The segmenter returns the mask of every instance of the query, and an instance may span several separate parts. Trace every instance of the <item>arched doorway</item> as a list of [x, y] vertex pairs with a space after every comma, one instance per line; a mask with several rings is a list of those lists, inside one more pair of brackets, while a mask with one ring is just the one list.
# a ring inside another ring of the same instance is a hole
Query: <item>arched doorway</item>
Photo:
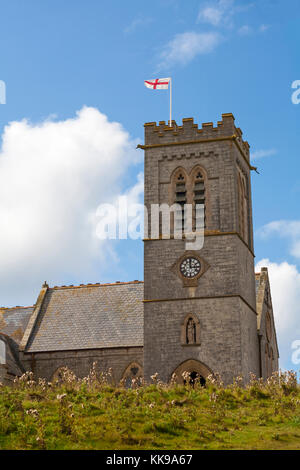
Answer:
[[193, 371], [189, 373], [189, 377], [183, 379], [183, 382], [185, 385], [188, 384], [192, 386], [193, 386], [197, 383], [198, 383], [202, 386], [205, 386], [206, 384], [206, 378], [202, 375], [197, 372], [198, 371], [193, 370]]
[[204, 364], [199, 361], [191, 359], [184, 362], [177, 367], [172, 374], [173, 380], [180, 384], [189, 384], [193, 386], [197, 383], [200, 383], [200, 385], [205, 386], [207, 377], [212, 374], [212, 371]]

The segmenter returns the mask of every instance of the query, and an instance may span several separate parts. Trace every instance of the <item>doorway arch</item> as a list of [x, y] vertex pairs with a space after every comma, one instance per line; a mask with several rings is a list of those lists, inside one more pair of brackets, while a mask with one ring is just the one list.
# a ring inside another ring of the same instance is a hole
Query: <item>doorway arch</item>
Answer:
[[175, 381], [179, 384], [186, 384], [187, 382], [191, 385], [194, 385], [198, 381], [203, 386], [205, 386], [206, 380], [208, 376], [213, 374], [210, 368], [201, 362], [193, 359], [189, 359], [180, 364], [173, 372], [172, 375], [173, 378], [175, 373]]

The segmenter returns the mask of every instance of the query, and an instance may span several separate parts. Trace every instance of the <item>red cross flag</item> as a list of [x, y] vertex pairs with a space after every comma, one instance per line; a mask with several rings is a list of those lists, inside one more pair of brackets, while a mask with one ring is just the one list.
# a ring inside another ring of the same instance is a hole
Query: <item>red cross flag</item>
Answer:
[[170, 77], [168, 78], [162, 78], [149, 80], [145, 80], [144, 83], [147, 88], [154, 89], [154, 90], [159, 89], [168, 89], [170, 83], [170, 113], [169, 126], [172, 127], [172, 81]]
[[161, 79], [157, 79], [145, 80], [144, 82], [146, 87], [152, 89], [168, 89], [169, 83], [171, 79], [169, 78], [159, 78]]

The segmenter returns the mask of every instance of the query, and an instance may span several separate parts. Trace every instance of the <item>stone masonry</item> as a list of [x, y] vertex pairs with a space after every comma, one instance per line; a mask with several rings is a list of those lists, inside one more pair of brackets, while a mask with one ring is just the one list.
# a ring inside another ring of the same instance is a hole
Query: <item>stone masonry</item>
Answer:
[[[236, 375], [242, 375], [247, 381], [250, 373], [266, 378], [278, 369], [278, 350], [271, 295], [271, 290], [266, 267], [255, 275], [251, 191], [251, 169], [249, 147], [231, 114], [223, 114], [216, 127], [210, 121], [199, 128], [192, 119], [183, 119], [181, 127], [173, 121], [171, 128], [164, 122], [145, 124], [145, 144], [138, 146], [145, 151], [145, 204], [150, 216], [152, 204], [174, 204], [179, 186], [179, 195], [194, 204], [200, 193], [205, 203], [205, 218], [204, 245], [200, 250], [186, 249], [186, 239], [163, 238], [161, 233], [151, 239], [151, 221], [149, 216], [149, 230], [144, 239], [144, 283], [139, 281], [51, 287], [44, 283], [36, 303], [31, 307], [0, 308], [0, 382], [9, 383], [26, 371], [32, 371], [35, 377], [42, 377], [49, 381], [57, 377], [63, 367], [67, 367], [80, 377], [87, 376], [95, 361], [100, 372], [112, 369], [113, 381], [130, 385], [132, 378], [151, 380], [151, 376], [157, 372], [161, 380], [168, 382], [172, 376], [182, 383], [186, 372], [190, 372], [191, 381], [198, 377], [203, 384], [208, 375], [219, 373], [226, 383], [230, 383]], [[190, 266], [191, 260], [197, 264], [199, 270], [189, 277], [181, 266]]]
[[[172, 184], [172, 176], [180, 167], [189, 175], [197, 165], [206, 176], [206, 188], [207, 220], [204, 247], [197, 254], [209, 267], [199, 280], [197, 287], [185, 287], [179, 275], [171, 269], [178, 258], [185, 255], [185, 240], [151, 240], [149, 233], [145, 240], [144, 270], [145, 292], [144, 321], [144, 372], [147, 380], [157, 370], [164, 381], [168, 381], [179, 364], [189, 360], [196, 360], [207, 370], [220, 373], [226, 382], [230, 382], [235, 375], [249, 376], [251, 372], [259, 376], [260, 363], [257, 323], [253, 245], [252, 216], [249, 147], [248, 143], [242, 140], [242, 132], [235, 127], [233, 114], [225, 114], [215, 129], [212, 123], [203, 124], [201, 129], [190, 119], [184, 119], [182, 127], [173, 123], [171, 128], [160, 122], [158, 126], [154, 123], [145, 124], [145, 204], [150, 214], [151, 204], [170, 203], [169, 190]], [[194, 314], [200, 321], [201, 345], [187, 345], [180, 343], [180, 325], [187, 314]], [[247, 199], [248, 241], [243, 240], [239, 232], [238, 181], [238, 171], [242, 172], [246, 181]]]

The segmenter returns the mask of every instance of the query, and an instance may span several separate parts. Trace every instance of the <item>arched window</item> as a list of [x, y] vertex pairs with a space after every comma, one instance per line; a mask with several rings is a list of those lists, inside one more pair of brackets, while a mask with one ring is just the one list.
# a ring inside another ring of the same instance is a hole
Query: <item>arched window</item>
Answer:
[[245, 179], [242, 175], [240, 171], [238, 173], [238, 184], [239, 206], [239, 230], [240, 234], [245, 241], [248, 242], [248, 204], [246, 186]]
[[[206, 218], [207, 214], [207, 182], [207, 178], [205, 170], [197, 164], [190, 172], [189, 174], [181, 167], [175, 170], [171, 178], [171, 195], [169, 203], [178, 205], [178, 209], [174, 214], [175, 223], [174, 226], [180, 233], [185, 227], [188, 231], [205, 228], [207, 226], [207, 222]], [[186, 204], [191, 205], [191, 212], [188, 210], [184, 215], [184, 207]], [[187, 220], [185, 225], [185, 217], [192, 217], [192, 220]]]
[[270, 305], [270, 295], [269, 290], [270, 289], [266, 288], [265, 295], [265, 301], [267, 305]]
[[274, 355], [273, 348], [270, 348], [270, 375], [272, 375], [274, 368]]
[[265, 365], [266, 373], [266, 377], [267, 379], [270, 375], [269, 358], [269, 347], [267, 343], [266, 342], [265, 351]]
[[181, 341], [182, 345], [200, 345], [200, 323], [196, 315], [192, 314], [188, 314], [185, 318], [182, 324], [181, 331]]
[[266, 332], [267, 340], [270, 341], [272, 337], [272, 322], [271, 317], [269, 311], [267, 311], [266, 314]]
[[183, 231], [184, 227], [184, 206], [187, 202], [186, 176], [183, 171], [180, 170], [175, 173], [175, 192], [174, 203], [179, 205], [180, 207], [179, 211], [175, 211], [175, 227]]
[[129, 388], [135, 384], [136, 385], [141, 385], [143, 376], [143, 371], [142, 367], [139, 363], [135, 362], [132, 362], [132, 363], [128, 365], [123, 374], [120, 382], [127, 388]]
[[4, 340], [0, 339], [0, 364], [6, 364], [6, 344]]
[[198, 169], [195, 173], [193, 184], [193, 230], [204, 225], [205, 228], [206, 226], [205, 202], [205, 182], [204, 175], [202, 170]]

